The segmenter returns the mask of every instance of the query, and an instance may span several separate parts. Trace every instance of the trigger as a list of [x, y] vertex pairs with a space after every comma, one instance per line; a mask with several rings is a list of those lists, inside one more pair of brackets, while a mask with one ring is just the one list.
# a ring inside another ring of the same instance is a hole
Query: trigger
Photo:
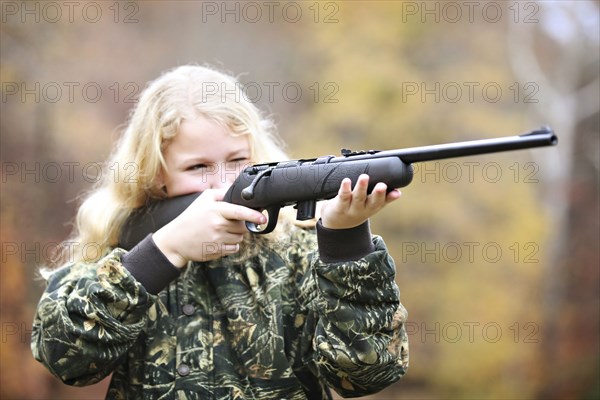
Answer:
[[266, 234], [272, 232], [275, 228], [277, 224], [280, 207], [271, 207], [266, 209], [268, 214], [268, 219], [266, 227], [263, 229], [259, 229], [259, 225], [255, 224], [256, 223], [246, 221], [246, 226], [249, 231], [253, 233], [260, 234]]

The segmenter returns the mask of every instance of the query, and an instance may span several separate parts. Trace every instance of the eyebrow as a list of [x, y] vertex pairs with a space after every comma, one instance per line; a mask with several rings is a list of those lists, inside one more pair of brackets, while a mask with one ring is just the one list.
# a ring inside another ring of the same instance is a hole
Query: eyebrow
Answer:
[[[191, 164], [211, 163], [215, 161], [210, 160], [204, 156], [191, 156], [188, 158], [184, 158], [181, 162], [181, 166], [187, 166]], [[226, 159], [230, 159], [230, 158], [238, 156], [238, 157], [242, 156], [250, 158], [250, 155], [245, 153], [249, 153], [249, 150], [241, 148], [232, 151], [227, 154]]]
[[247, 152], [248, 153], [247, 157], [251, 156], [249, 155], [250, 151], [249, 149], [241, 148], [230, 152], [227, 156], [227, 158], [230, 158], [234, 156], [239, 156]]

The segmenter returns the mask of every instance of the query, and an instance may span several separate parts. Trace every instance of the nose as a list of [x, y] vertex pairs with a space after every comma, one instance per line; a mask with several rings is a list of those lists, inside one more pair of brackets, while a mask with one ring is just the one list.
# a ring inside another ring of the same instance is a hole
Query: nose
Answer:
[[219, 189], [224, 187], [224, 183], [222, 179], [220, 178], [220, 174], [216, 173], [217, 174], [213, 174], [206, 176], [205, 177], [205, 181], [207, 186], [211, 189]]
[[214, 189], [222, 189], [229, 188], [230, 185], [231, 187], [231, 182], [226, 181], [221, 179], [213, 179], [209, 184], [209, 188]]
[[229, 176], [232, 174], [223, 173], [226, 172], [219, 169], [215, 173], [208, 176], [207, 181], [209, 188], [214, 189], [223, 189], [229, 188], [235, 179], [235, 176]]

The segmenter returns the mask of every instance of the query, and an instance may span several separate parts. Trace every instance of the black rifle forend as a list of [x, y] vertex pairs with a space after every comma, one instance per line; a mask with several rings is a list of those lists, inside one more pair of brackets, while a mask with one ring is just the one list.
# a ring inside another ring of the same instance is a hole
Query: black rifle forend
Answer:
[[[341, 156], [323, 156], [318, 158], [258, 164], [245, 167], [224, 196], [224, 201], [244, 206], [268, 213], [268, 222], [264, 228], [249, 222], [245, 222], [249, 231], [262, 234], [271, 232], [276, 226], [280, 209], [285, 206], [295, 205], [298, 220], [314, 219], [317, 201], [333, 198], [338, 192], [341, 182], [345, 178], [351, 178], [353, 188], [360, 174], [369, 174], [368, 194], [379, 181], [385, 183], [389, 190], [409, 185], [413, 177], [412, 163], [530, 148], [557, 145], [558, 139], [549, 127], [543, 127], [522, 135], [385, 151], [372, 150], [355, 152], [343, 149]], [[183, 211], [200, 193], [195, 193], [158, 202], [134, 213], [126, 223], [120, 241], [121, 247], [131, 247], [146, 235], [159, 229]]]

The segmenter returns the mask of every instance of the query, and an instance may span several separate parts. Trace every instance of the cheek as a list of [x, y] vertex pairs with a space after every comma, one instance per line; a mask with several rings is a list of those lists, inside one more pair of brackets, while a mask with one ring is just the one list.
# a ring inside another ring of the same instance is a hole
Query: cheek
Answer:
[[197, 192], [202, 192], [209, 188], [209, 184], [203, 179], [199, 176], [194, 176], [183, 174], [179, 174], [174, 176], [173, 176], [167, 181], [165, 186], [167, 193], [169, 197], [173, 197]]
[[239, 171], [235, 171], [227, 174], [222, 178], [224, 178], [223, 180], [228, 186], [232, 185], [235, 180], [239, 174]]
[[247, 162], [243, 163], [235, 163], [235, 165], [227, 166], [226, 172], [222, 174], [224, 175], [226, 181], [230, 184], [232, 184], [242, 172], [244, 169], [248, 167], [253, 165], [254, 164], [250, 162]]

